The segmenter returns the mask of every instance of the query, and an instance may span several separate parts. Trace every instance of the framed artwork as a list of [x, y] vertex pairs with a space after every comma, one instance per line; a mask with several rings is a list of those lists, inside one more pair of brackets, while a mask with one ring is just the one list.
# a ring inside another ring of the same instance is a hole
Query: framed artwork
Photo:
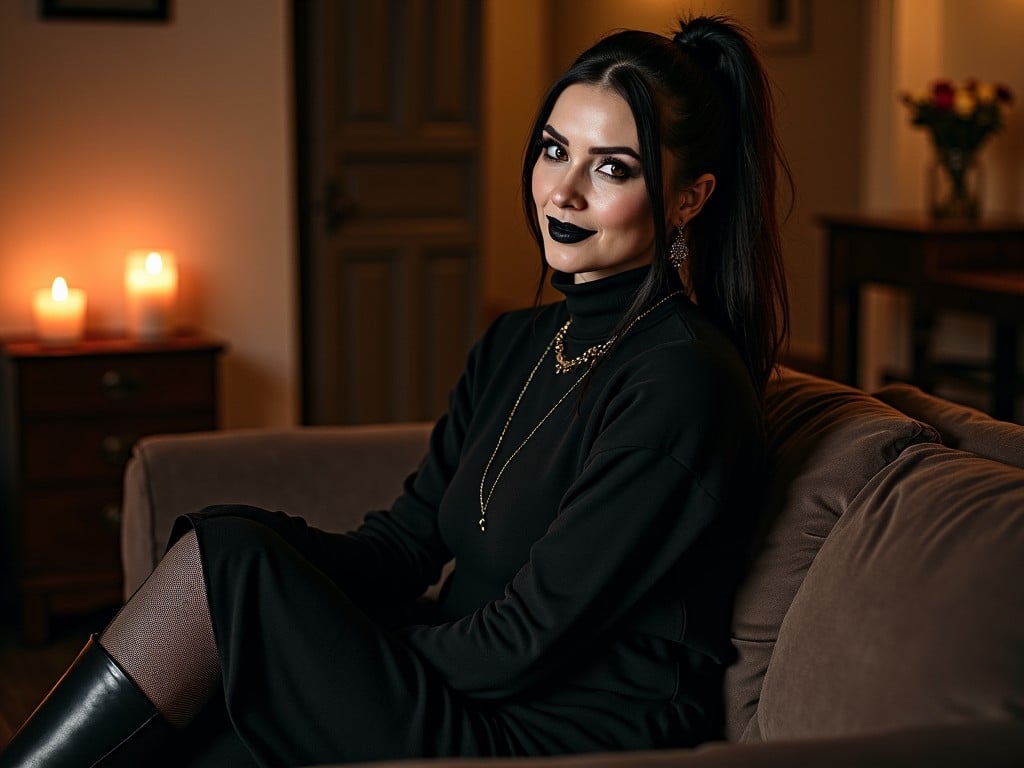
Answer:
[[762, 0], [759, 4], [759, 17], [756, 24], [760, 44], [766, 53], [797, 53], [806, 52], [810, 45], [810, 0]]
[[115, 20], [136, 21], [165, 21], [169, 19], [170, 11], [170, 0], [40, 0], [40, 16], [45, 19]]

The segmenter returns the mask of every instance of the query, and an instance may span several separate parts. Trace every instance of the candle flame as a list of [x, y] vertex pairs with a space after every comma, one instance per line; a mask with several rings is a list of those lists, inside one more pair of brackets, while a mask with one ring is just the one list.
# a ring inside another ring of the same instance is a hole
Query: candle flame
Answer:
[[161, 273], [163, 266], [163, 260], [161, 255], [159, 252], [153, 251], [146, 256], [145, 263], [145, 268], [147, 272], [153, 275], [158, 275]]
[[67, 282], [63, 277], [57, 276], [52, 283], [51, 292], [52, 296], [55, 301], [66, 301], [69, 293]]

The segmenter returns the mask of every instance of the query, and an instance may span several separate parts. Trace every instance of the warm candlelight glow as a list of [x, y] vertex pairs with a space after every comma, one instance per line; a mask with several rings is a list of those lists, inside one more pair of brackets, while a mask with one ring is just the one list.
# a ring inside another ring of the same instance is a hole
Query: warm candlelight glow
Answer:
[[86, 298], [84, 291], [77, 289], [69, 289], [66, 279], [60, 276], [54, 279], [50, 288], [37, 291], [33, 298], [33, 315], [37, 337], [44, 343], [53, 344], [72, 344], [80, 340], [84, 333]]
[[62, 302], [67, 300], [69, 293], [66, 280], [62, 277], [58, 276], [54, 280], [51, 287], [51, 295], [55, 302]]
[[154, 275], [158, 275], [162, 272], [163, 266], [163, 260], [159, 252], [153, 251], [146, 256], [145, 263], [145, 268], [148, 273]]
[[173, 317], [178, 285], [178, 274], [173, 253], [151, 250], [140, 250], [129, 254], [125, 268], [125, 285], [128, 314], [128, 329], [131, 336], [151, 340], [166, 337], [173, 329]]

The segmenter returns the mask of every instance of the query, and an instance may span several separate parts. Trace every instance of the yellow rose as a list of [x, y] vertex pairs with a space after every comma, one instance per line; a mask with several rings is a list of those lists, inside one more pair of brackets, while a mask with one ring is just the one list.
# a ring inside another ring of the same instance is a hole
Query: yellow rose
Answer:
[[988, 83], [980, 82], [977, 86], [977, 99], [982, 104], [990, 104], [996, 99], [996, 90], [994, 86]]
[[974, 112], [977, 105], [977, 101], [974, 94], [964, 89], [957, 89], [954, 95], [953, 106], [955, 113], [961, 117], [970, 117]]

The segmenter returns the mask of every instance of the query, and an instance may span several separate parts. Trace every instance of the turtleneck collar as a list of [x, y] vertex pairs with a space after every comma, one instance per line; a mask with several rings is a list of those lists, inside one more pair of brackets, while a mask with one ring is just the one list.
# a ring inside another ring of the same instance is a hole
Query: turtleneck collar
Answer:
[[593, 282], [575, 283], [573, 274], [555, 271], [551, 278], [551, 285], [564, 295], [567, 307], [573, 322], [568, 335], [582, 341], [602, 341], [610, 335], [632, 303], [634, 298], [650, 267], [645, 266], [619, 273]]

